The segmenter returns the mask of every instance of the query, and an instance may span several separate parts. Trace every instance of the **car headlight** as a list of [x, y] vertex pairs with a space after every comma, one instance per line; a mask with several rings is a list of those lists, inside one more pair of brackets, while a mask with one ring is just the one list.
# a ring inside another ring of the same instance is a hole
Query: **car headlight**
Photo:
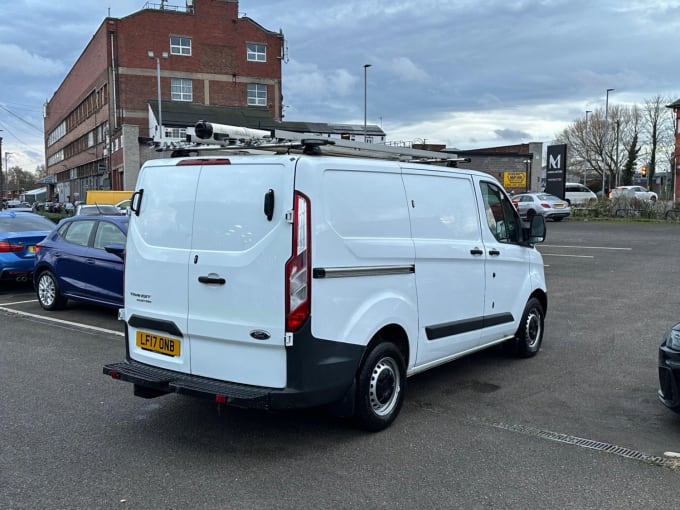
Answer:
[[674, 350], [680, 351], [680, 329], [673, 328], [673, 329], [666, 333], [665, 338], [666, 346]]

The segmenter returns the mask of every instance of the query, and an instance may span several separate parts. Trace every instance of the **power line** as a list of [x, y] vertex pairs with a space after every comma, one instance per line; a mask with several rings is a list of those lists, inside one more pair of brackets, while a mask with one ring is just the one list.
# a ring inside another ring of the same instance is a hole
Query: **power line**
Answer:
[[38, 127], [31, 123], [26, 120], [17, 114], [7, 108], [2, 104], [0, 104], [0, 109], [1, 109], [5, 111], [20, 121], [36, 130], [42, 134], [43, 133], [43, 129]]

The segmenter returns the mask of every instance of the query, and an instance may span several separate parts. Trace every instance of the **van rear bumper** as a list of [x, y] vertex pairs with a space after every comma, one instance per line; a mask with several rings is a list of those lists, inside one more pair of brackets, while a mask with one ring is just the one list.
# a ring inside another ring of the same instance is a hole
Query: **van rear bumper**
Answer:
[[151, 366], [132, 360], [108, 364], [103, 367], [103, 372], [113, 378], [132, 383], [137, 387], [146, 388], [150, 392], [140, 392], [142, 396], [158, 396], [169, 393], [176, 393], [219, 400], [224, 400], [224, 403], [241, 407], [268, 409], [272, 408], [270, 394], [276, 389], [249, 386], [210, 379]]
[[102, 372], [116, 379], [132, 383], [135, 387], [135, 395], [146, 398], [151, 398], [170, 393], [176, 393], [204, 398], [239, 407], [273, 410], [301, 408], [341, 402], [345, 405], [353, 400], [353, 391], [356, 374], [365, 349], [363, 346], [315, 338], [311, 333], [311, 324], [309, 319], [294, 336], [294, 345], [286, 348], [287, 385], [284, 389], [249, 385], [199, 376], [157, 367], [131, 359], [129, 352], [124, 361], [105, 365]]

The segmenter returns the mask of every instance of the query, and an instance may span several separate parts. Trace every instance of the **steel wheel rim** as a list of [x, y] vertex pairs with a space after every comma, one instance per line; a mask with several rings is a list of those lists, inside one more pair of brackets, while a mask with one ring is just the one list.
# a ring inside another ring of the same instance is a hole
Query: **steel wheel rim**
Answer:
[[56, 298], [56, 286], [52, 278], [48, 276], [41, 276], [38, 285], [38, 295], [41, 302], [47, 306], [51, 306], [54, 302]]
[[392, 412], [396, 406], [400, 392], [400, 370], [395, 360], [389, 357], [384, 357], [375, 366], [371, 374], [369, 390], [369, 397], [371, 406], [374, 412], [380, 416], [385, 416]]
[[540, 314], [536, 309], [532, 309], [528, 315], [525, 327], [526, 327], [525, 333], [526, 333], [527, 345], [530, 349], [536, 347], [541, 337], [542, 329], [541, 318]]

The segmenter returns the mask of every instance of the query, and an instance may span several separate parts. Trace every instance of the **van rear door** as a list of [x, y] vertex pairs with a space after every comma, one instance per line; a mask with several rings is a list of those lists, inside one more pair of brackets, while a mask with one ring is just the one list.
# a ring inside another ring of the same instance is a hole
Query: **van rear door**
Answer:
[[292, 209], [294, 172], [294, 160], [253, 156], [231, 159], [229, 165], [203, 165], [196, 190], [191, 246], [188, 270], [188, 328], [191, 350], [191, 374], [251, 385], [282, 388], [286, 385], [285, 317], [285, 264], [292, 251], [292, 226], [285, 219], [286, 211]]
[[163, 161], [157, 160], [148, 163], [141, 169], [135, 198], [137, 213], [131, 215], [126, 245], [124, 296], [125, 308], [125, 319], [128, 325], [129, 340], [129, 354], [132, 359], [158, 367], [189, 373], [191, 365], [189, 339], [187, 335], [187, 312], [188, 308], [187, 277], [191, 244], [191, 235], [194, 210], [194, 197], [201, 166], [177, 166], [176, 161]]

